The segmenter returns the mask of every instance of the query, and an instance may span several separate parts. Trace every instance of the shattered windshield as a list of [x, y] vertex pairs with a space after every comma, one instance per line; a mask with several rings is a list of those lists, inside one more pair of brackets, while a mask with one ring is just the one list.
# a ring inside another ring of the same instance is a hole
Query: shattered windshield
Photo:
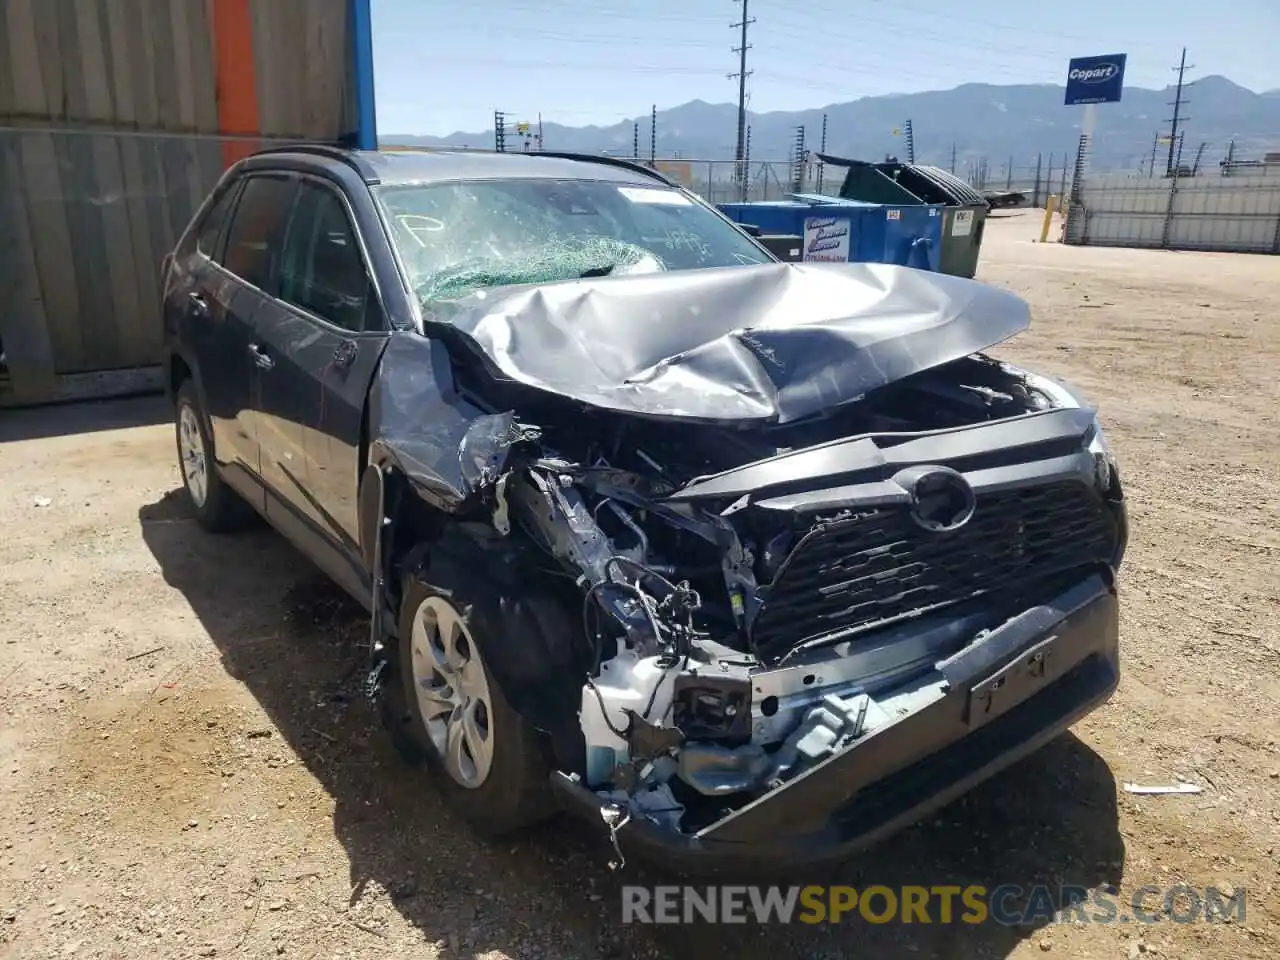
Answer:
[[680, 191], [668, 187], [579, 180], [515, 179], [383, 186], [376, 189], [413, 288], [422, 302], [449, 300], [484, 287], [769, 262], [767, 256], [737, 229]]

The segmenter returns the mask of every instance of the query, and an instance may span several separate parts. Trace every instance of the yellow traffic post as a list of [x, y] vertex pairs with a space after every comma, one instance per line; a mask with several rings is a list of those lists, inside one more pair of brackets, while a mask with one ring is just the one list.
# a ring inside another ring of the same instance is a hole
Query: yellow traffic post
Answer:
[[1056, 195], [1051, 195], [1047, 198], [1039, 243], [1047, 242], [1047, 237], [1051, 226], [1053, 215], [1056, 211], [1058, 199]]

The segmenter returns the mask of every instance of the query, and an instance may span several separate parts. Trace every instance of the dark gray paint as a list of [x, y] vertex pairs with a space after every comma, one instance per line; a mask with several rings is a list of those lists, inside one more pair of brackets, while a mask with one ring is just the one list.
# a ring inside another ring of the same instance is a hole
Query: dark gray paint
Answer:
[[394, 466], [408, 478], [423, 499], [436, 508], [452, 512], [481, 486], [499, 478], [513, 444], [528, 434], [520, 430], [512, 413], [492, 413], [463, 397], [455, 389], [453, 372], [447, 349], [439, 340], [428, 340], [414, 333], [392, 332], [369, 394], [370, 461]]

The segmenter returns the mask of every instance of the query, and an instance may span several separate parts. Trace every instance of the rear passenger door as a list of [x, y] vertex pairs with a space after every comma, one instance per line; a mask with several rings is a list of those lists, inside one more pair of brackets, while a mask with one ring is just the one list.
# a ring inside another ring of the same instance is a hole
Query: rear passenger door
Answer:
[[[367, 589], [358, 546], [357, 495], [360, 474], [364, 400], [387, 337], [379, 295], [346, 197], [334, 183], [318, 177], [303, 176], [281, 250], [277, 301], [257, 316], [254, 339], [273, 365], [262, 373], [259, 415], [263, 475], [276, 495], [268, 499], [268, 518], [351, 592], [360, 597]], [[315, 547], [330, 553], [328, 559], [318, 555]]]
[[[249, 328], [238, 329], [230, 308], [238, 285], [220, 269], [223, 236], [243, 181], [237, 180], [221, 186], [190, 235], [185, 236], [167, 263], [163, 310], [167, 339], [190, 366], [215, 447], [215, 457], [224, 468], [252, 460], [256, 472], [256, 455], [249, 437], [243, 431], [247, 427], [250, 399], [246, 365], [226, 362], [231, 353], [228, 343], [238, 336], [247, 344], [250, 334]], [[243, 352], [234, 355], [242, 360]]]

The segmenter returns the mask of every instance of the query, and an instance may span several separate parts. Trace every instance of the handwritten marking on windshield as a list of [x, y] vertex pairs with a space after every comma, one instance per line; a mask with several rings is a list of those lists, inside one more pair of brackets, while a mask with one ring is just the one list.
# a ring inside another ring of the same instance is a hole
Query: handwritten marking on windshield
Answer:
[[695, 233], [685, 229], [675, 229], [667, 232], [663, 245], [669, 250], [674, 251], [687, 250], [696, 254], [701, 261], [711, 254], [712, 250], [710, 245]]
[[402, 226], [419, 245], [425, 248], [428, 244], [423, 236], [424, 234], [437, 233], [445, 229], [444, 222], [436, 218], [424, 215], [400, 214], [397, 218]]

